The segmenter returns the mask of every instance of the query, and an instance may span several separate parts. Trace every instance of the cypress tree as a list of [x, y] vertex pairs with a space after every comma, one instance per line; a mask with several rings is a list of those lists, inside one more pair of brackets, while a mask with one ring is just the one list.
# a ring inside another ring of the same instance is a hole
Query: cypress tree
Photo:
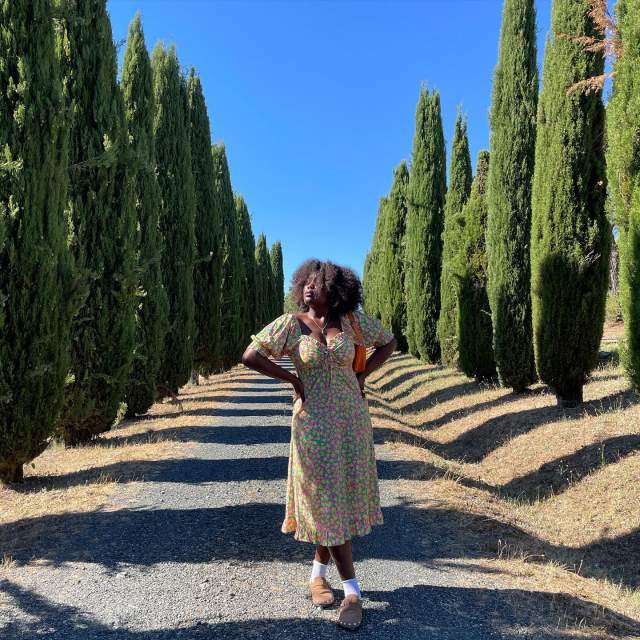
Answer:
[[159, 219], [161, 207], [160, 193], [155, 172], [155, 144], [153, 133], [155, 107], [152, 70], [139, 13], [130, 24], [121, 82], [124, 97], [129, 136], [132, 147], [134, 174], [135, 211], [137, 220], [137, 249], [138, 293], [136, 316], [136, 335], [133, 364], [126, 392], [127, 416], [145, 413], [156, 400], [156, 381], [161, 361], [165, 337], [168, 330], [168, 303], [162, 280], [161, 262], [162, 240], [159, 230]]
[[442, 252], [442, 238], [446, 189], [446, 170], [445, 147], [442, 125], [440, 99], [438, 92], [430, 93], [424, 88], [420, 94], [416, 115], [416, 126], [408, 188], [408, 206], [406, 232], [406, 247], [405, 288], [407, 315], [407, 340], [411, 354], [430, 362], [436, 362], [440, 356], [440, 348], [437, 336], [437, 324], [440, 308], [440, 279]]
[[387, 211], [382, 244], [384, 248], [381, 271], [384, 294], [382, 304], [382, 320], [384, 325], [389, 327], [397, 338], [399, 351], [407, 351], [406, 338], [404, 334], [406, 325], [406, 303], [404, 297], [404, 242], [407, 212], [407, 190], [409, 179], [409, 174], [406, 163], [402, 161], [395, 171], [393, 183], [388, 199]]
[[215, 206], [215, 185], [213, 159], [211, 152], [211, 135], [209, 119], [201, 82], [192, 67], [189, 75], [187, 87], [189, 107], [192, 166], [196, 198], [195, 228], [196, 240], [196, 259], [194, 269], [194, 293], [196, 336], [194, 347], [194, 368], [203, 375], [208, 376], [219, 368], [220, 330], [220, 320], [221, 314], [219, 293], [221, 284], [220, 235], [220, 222]]
[[273, 277], [271, 269], [271, 264], [265, 234], [261, 233], [258, 238], [255, 251], [256, 273], [256, 285], [258, 294], [257, 299], [257, 309], [259, 321], [258, 325], [263, 326], [272, 320], [274, 307], [273, 302]]
[[135, 210], [129, 141], [122, 93], [117, 82], [116, 52], [105, 0], [63, 0], [61, 26], [64, 76], [72, 120], [70, 124], [70, 145], [69, 214], [71, 225], [71, 247], [75, 262], [86, 278], [88, 294], [72, 325], [71, 376], [59, 431], [67, 445], [79, 444], [110, 428], [124, 399], [131, 369], [135, 339], [135, 310], [137, 286], [135, 244]]
[[381, 319], [382, 314], [381, 291], [381, 272], [383, 261], [382, 255], [384, 250], [383, 241], [384, 230], [386, 222], [387, 208], [388, 201], [387, 197], [380, 198], [374, 233], [370, 250], [365, 260], [365, 267], [363, 277], [364, 281], [363, 286], [364, 309], [370, 314]]
[[239, 241], [235, 204], [224, 144], [219, 144], [212, 147], [216, 193], [216, 214], [221, 222], [221, 248], [222, 264], [221, 301], [221, 367], [226, 370], [238, 363], [237, 355], [241, 344], [243, 326], [241, 309], [242, 281], [242, 259]]
[[70, 302], [73, 277], [66, 239], [65, 210], [68, 157], [68, 141], [64, 119], [60, 72], [56, 52], [50, 1], [46, 0], [0, 2], [0, 153], [0, 308], [0, 480], [12, 482], [22, 479], [22, 466], [43, 452], [54, 430], [63, 405], [65, 380], [68, 369], [69, 330], [73, 306]]
[[607, 106], [607, 129], [608, 135], [607, 168], [608, 180], [619, 234], [618, 243], [620, 254], [620, 289], [626, 335], [625, 362], [630, 378], [636, 390], [640, 392], [640, 0], [618, 0], [615, 11], [622, 45], [622, 52], [614, 64], [615, 77], [612, 95]]
[[496, 369], [492, 343], [493, 339], [492, 323], [487, 291], [487, 259], [485, 238], [487, 217], [486, 186], [489, 167], [489, 152], [480, 151], [476, 165], [476, 174], [469, 199], [464, 208], [463, 213], [465, 224], [462, 233], [461, 246], [456, 267], [458, 302], [458, 332], [459, 366], [468, 377], [474, 377], [479, 381], [495, 379]]
[[244, 276], [242, 298], [243, 320], [243, 330], [241, 340], [242, 345], [246, 345], [250, 339], [250, 335], [258, 328], [256, 321], [256, 298], [257, 294], [256, 283], [255, 240], [252, 229], [249, 211], [243, 196], [236, 196], [235, 200], [239, 241], [239, 245], [243, 263], [243, 272]]
[[284, 301], [284, 279], [283, 262], [282, 247], [280, 242], [276, 241], [271, 247], [270, 254], [271, 269], [274, 282], [274, 293], [275, 307], [273, 313], [275, 318], [283, 313]]
[[534, 165], [538, 79], [536, 60], [535, 8], [533, 0], [505, 0], [498, 63], [495, 71], [491, 112], [491, 159], [488, 181], [488, 217], [487, 240], [488, 262], [488, 290], [494, 330], [494, 347], [499, 377], [502, 384], [522, 392], [535, 378], [531, 318], [530, 267], [531, 194]]
[[441, 351], [441, 357], [444, 364], [451, 367], [458, 367], [458, 319], [457, 315], [458, 301], [455, 272], [459, 259], [464, 222], [462, 214], [463, 208], [469, 197], [473, 177], [467, 131], [467, 122], [459, 112], [456, 119], [449, 176], [449, 186], [446, 197], [444, 220], [443, 249], [441, 280], [441, 297], [440, 314], [438, 322], [438, 335]]
[[605, 168], [603, 155], [604, 109], [600, 96], [594, 93], [583, 95], [566, 90], [580, 80], [601, 74], [603, 70], [603, 56], [585, 50], [581, 44], [562, 36], [596, 36], [596, 31], [586, 3], [578, 0], [554, 0], [552, 15], [552, 34], [546, 48], [543, 76], [543, 87], [539, 103], [533, 198], [532, 237], [532, 310], [536, 364], [540, 378], [554, 390], [561, 405], [572, 406], [581, 401], [583, 384], [596, 363], [603, 328], [608, 277], [611, 232], [605, 213]]
[[160, 229], [164, 238], [161, 263], [164, 287], [168, 298], [168, 315], [170, 328], [166, 335], [160, 369], [158, 373], [157, 386], [159, 397], [175, 394], [190, 378], [193, 362], [195, 319], [193, 284], [193, 270], [195, 255], [195, 194], [188, 122], [188, 108], [185, 85], [180, 70], [175, 48], [165, 49], [159, 42], [153, 51], [152, 62], [156, 108], [154, 127], [156, 146], [157, 172], [162, 202], [160, 217]]

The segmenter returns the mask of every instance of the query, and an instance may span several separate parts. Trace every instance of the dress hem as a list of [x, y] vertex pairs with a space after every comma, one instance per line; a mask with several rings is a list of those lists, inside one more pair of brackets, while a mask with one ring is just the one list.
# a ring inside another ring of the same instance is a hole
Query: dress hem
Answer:
[[372, 531], [372, 526], [384, 524], [384, 519], [382, 513], [380, 512], [368, 521], [368, 523], [362, 526], [348, 527], [346, 533], [339, 537], [331, 537], [325, 534], [319, 534], [316, 529], [301, 524], [297, 524], [295, 518], [286, 519], [281, 528], [281, 532], [285, 534], [293, 533], [295, 540], [307, 542], [324, 546], [337, 546], [342, 544], [354, 537], [360, 537], [368, 534]]

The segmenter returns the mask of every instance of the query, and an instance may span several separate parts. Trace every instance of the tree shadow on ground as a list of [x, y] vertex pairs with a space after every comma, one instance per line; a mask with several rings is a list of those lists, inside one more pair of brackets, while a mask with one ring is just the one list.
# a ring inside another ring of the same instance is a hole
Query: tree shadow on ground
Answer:
[[[557, 626], [558, 617], [568, 609], [592, 613], [593, 605], [581, 599], [556, 593], [534, 592], [517, 589], [496, 589], [477, 587], [459, 587], [420, 584], [386, 591], [364, 591], [365, 616], [359, 633], [376, 640], [461, 640], [518, 640], [533, 633], [537, 640], [558, 640], [575, 637], [569, 630]], [[215, 639], [234, 640], [284, 638], [295, 640], [343, 638], [345, 633], [331, 620], [336, 614], [331, 610], [322, 618], [311, 612], [311, 606], [300, 597], [300, 608], [308, 607], [310, 616], [288, 617], [276, 616], [233, 621], [211, 622], [214, 612], [206, 618], [178, 628], [155, 628], [151, 630], [132, 630], [95, 619], [81, 607], [56, 603], [9, 580], [0, 583], [13, 609], [21, 613], [3, 628], [3, 637], [9, 640], [44, 636], [69, 640], [113, 640], [138, 640]], [[635, 631], [638, 627], [635, 621], [606, 609], [600, 615], [622, 631], [612, 638], [628, 637], [624, 630]], [[585, 631], [579, 636], [584, 640], [595, 640], [602, 635]]]
[[625, 390], [582, 404], [574, 409], [563, 409], [556, 406], [544, 406], [496, 416], [465, 432], [454, 440], [445, 444], [433, 444], [430, 448], [436, 453], [444, 458], [460, 460], [471, 463], [477, 463], [511, 439], [529, 432], [542, 425], [566, 419], [579, 419], [586, 415], [598, 416], [603, 412], [637, 403], [638, 400], [630, 390]]
[[[208, 508], [164, 508], [55, 514], [25, 519], [0, 526], [0, 552], [11, 556], [18, 566], [35, 561], [44, 561], [55, 566], [70, 562], [91, 562], [115, 571], [123, 564], [146, 566], [167, 562], [198, 563], [229, 559], [266, 562], [274, 561], [291, 562], [306, 558], [313, 546], [307, 543], [300, 544], [279, 532], [284, 513], [283, 504], [251, 502]], [[374, 526], [370, 534], [358, 539], [355, 552], [356, 561], [369, 558], [420, 563], [428, 567], [441, 558], [495, 558], [499, 548], [508, 545], [549, 561], [580, 569], [581, 576], [606, 578], [616, 583], [636, 588], [640, 585], [640, 529], [616, 538], [598, 540], [579, 548], [551, 544], [536, 537], [513, 524], [484, 515], [462, 512], [432, 503], [400, 498], [397, 503], [383, 508], [384, 526]], [[256, 544], [255, 531], [260, 531], [260, 545]]]
[[544, 464], [539, 468], [523, 476], [517, 477], [498, 489], [501, 496], [528, 500], [532, 502], [560, 493], [596, 470], [608, 465], [616, 463], [622, 459], [640, 450], [640, 434], [628, 434], [613, 437], [588, 445], [569, 455], [563, 456]]
[[[30, 477], [15, 489], [17, 493], [27, 493], [44, 489], [57, 489], [90, 484], [103, 483], [106, 478], [116, 483], [125, 484], [129, 482], [144, 481], [166, 483], [201, 484], [215, 482], [238, 482], [286, 480], [288, 468], [288, 456], [252, 457], [212, 459], [189, 458], [191, 459], [141, 460], [124, 461], [60, 475]], [[414, 479], [424, 472], [424, 464], [420, 461], [388, 460], [377, 460], [378, 479]]]

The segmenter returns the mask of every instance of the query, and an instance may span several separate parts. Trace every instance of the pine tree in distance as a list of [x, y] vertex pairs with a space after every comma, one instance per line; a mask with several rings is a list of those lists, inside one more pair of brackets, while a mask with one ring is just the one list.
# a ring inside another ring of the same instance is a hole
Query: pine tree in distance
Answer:
[[441, 349], [442, 362], [448, 367], [458, 367], [458, 300], [455, 273], [461, 251], [463, 228], [464, 230], [463, 208], [469, 197], [472, 181], [472, 170], [467, 131], [467, 120], [458, 112], [452, 146], [452, 154], [450, 166], [449, 185], [446, 197], [444, 220], [442, 269], [441, 274], [441, 301], [438, 325], [438, 336]]
[[406, 162], [402, 161], [394, 172], [394, 178], [391, 190], [388, 197], [386, 219], [383, 231], [382, 245], [384, 249], [381, 259], [381, 283], [383, 290], [381, 295], [382, 319], [384, 325], [390, 328], [398, 340], [398, 350], [407, 352], [407, 342], [404, 334], [406, 325], [406, 303], [404, 295], [405, 268], [404, 264], [405, 234], [407, 211], [407, 191], [409, 179], [409, 173]]
[[406, 230], [405, 265], [405, 287], [407, 318], [407, 340], [411, 354], [429, 362], [437, 362], [440, 356], [440, 347], [437, 335], [437, 322], [440, 310], [440, 277], [442, 258], [442, 238], [446, 189], [446, 170], [445, 147], [442, 125], [440, 98], [438, 92], [429, 93], [426, 88], [421, 90], [416, 115], [416, 126], [408, 188], [408, 208]]
[[191, 155], [196, 204], [195, 213], [196, 254], [194, 268], [194, 310], [195, 316], [194, 369], [205, 377], [219, 369], [220, 331], [220, 319], [221, 315], [220, 302], [221, 271], [220, 248], [221, 222], [215, 207], [215, 184], [213, 158], [211, 152], [211, 138], [210, 123], [200, 78], [196, 74], [195, 69], [191, 68], [188, 78], [187, 85]]
[[462, 371], [468, 376], [480, 381], [494, 380], [496, 373], [496, 369], [492, 343], [493, 337], [491, 316], [487, 292], [486, 224], [487, 216], [486, 188], [489, 165], [489, 152], [481, 151], [478, 156], [476, 164], [476, 174], [469, 199], [466, 204], [463, 212], [465, 223], [461, 240], [461, 246], [456, 267], [458, 303], [458, 330], [459, 364]]
[[133, 364], [126, 392], [127, 415], [131, 416], [145, 413], [154, 403], [156, 396], [156, 381], [162, 356], [165, 336], [168, 330], [168, 303], [162, 280], [161, 262], [162, 246], [162, 237], [159, 231], [159, 218], [161, 207], [160, 193], [155, 172], [155, 143], [153, 132], [155, 109], [152, 69], [144, 38], [140, 15], [138, 13], [130, 23], [121, 81], [129, 135], [132, 147], [132, 161], [136, 214], [138, 231], [136, 241], [137, 248], [138, 292], [136, 315], [136, 339]]
[[188, 108], [185, 83], [182, 77], [175, 48], [166, 49], [159, 42], [153, 51], [152, 62], [156, 108], [154, 128], [159, 185], [162, 198], [160, 226], [164, 241], [161, 261], [164, 286], [168, 297], [169, 309], [168, 315], [170, 328], [166, 335], [162, 360], [157, 381], [159, 398], [177, 394], [180, 388], [190, 380], [193, 363], [193, 352], [195, 333], [195, 315], [193, 285], [193, 271], [195, 255], [195, 192], [190, 144]]

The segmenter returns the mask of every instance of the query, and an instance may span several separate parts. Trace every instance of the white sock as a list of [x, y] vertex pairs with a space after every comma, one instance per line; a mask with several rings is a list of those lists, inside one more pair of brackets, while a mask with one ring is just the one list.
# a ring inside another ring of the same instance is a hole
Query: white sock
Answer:
[[314, 559], [313, 562], [313, 566], [311, 574], [310, 581], [317, 577], [325, 577], [327, 572], [328, 564], [324, 564]]
[[361, 600], [361, 593], [359, 585], [357, 580], [355, 577], [352, 579], [342, 581], [343, 588], [345, 597], [351, 593], [355, 594]]

